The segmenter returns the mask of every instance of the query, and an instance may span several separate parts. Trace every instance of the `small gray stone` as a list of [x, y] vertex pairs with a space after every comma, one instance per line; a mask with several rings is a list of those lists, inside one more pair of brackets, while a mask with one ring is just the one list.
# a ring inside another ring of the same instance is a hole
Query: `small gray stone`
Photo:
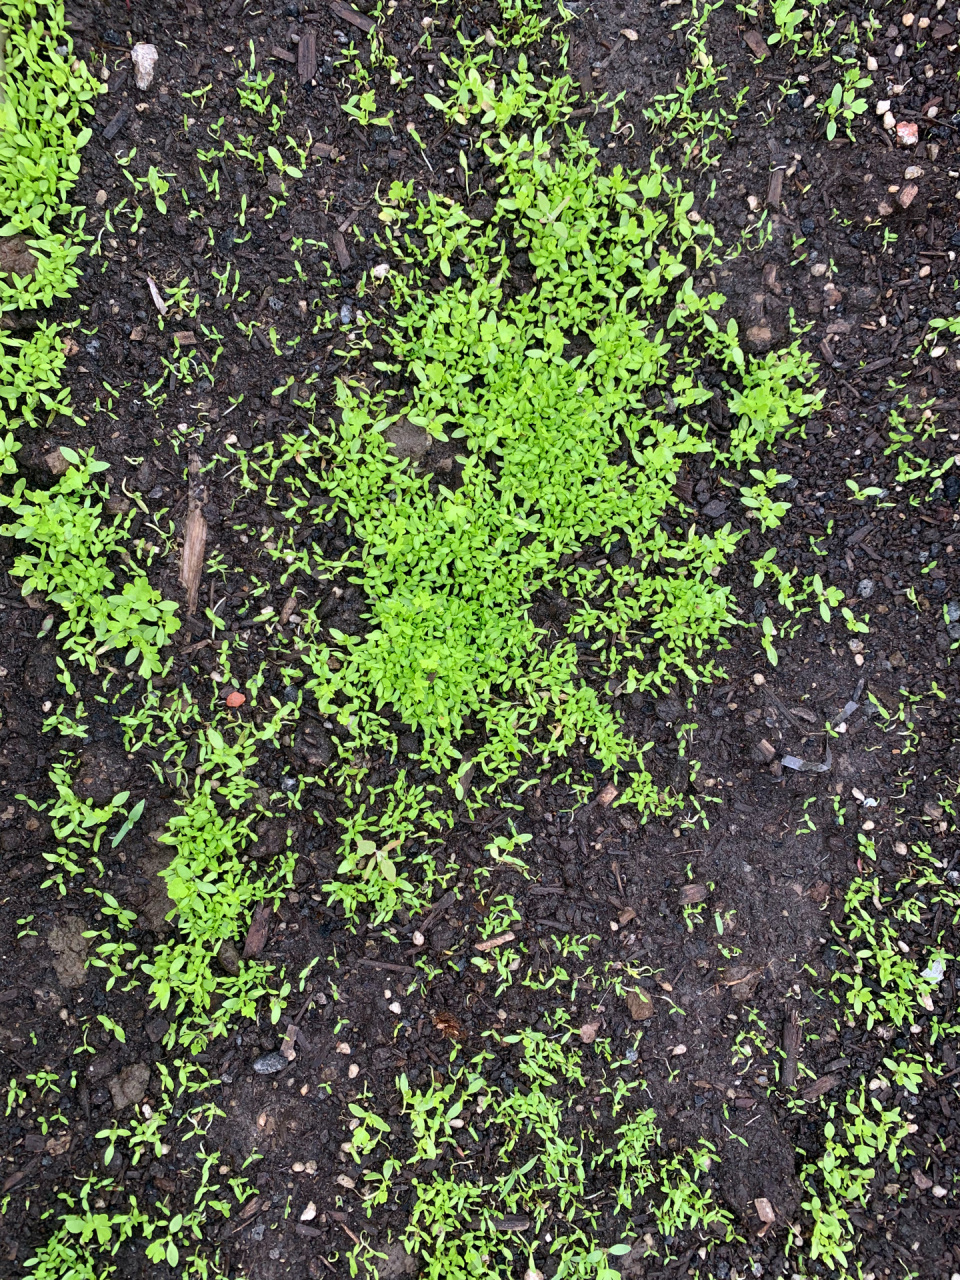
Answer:
[[954, 623], [960, 622], [960, 602], [956, 601], [949, 601], [946, 605], [947, 622]]
[[228, 975], [237, 976], [240, 972], [240, 957], [236, 947], [231, 940], [225, 939], [221, 944], [217, 953], [217, 958], [222, 968]]
[[858, 583], [857, 590], [858, 595], [863, 599], [868, 599], [873, 595], [875, 588], [875, 582], [870, 579], [863, 579]]
[[727, 510], [727, 503], [716, 497], [706, 504], [703, 509], [703, 514], [711, 518], [720, 518], [726, 514]]
[[289, 1065], [288, 1061], [280, 1051], [274, 1051], [258, 1058], [253, 1064], [253, 1070], [259, 1074], [275, 1074], [283, 1070]]
[[48, 944], [54, 955], [54, 967], [61, 984], [70, 990], [83, 986], [87, 979], [86, 961], [88, 950], [88, 941], [83, 935], [85, 926], [83, 920], [75, 915], [67, 915], [63, 921], [52, 928], [48, 936]]
[[950, 639], [955, 640], [960, 639], [960, 622], [956, 622], [950, 624], [947, 628], [947, 633]]
[[116, 1109], [121, 1110], [128, 1106], [141, 1102], [147, 1091], [150, 1077], [150, 1067], [144, 1063], [136, 1063], [123, 1069], [119, 1074], [108, 1081], [108, 1087]]

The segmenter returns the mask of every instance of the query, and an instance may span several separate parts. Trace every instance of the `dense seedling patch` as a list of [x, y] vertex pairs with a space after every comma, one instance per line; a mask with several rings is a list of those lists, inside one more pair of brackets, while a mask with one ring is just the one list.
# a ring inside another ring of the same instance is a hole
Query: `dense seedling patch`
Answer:
[[[487, 157], [499, 172], [498, 208], [485, 228], [459, 206], [436, 199], [411, 209], [409, 191], [393, 188], [383, 211], [393, 258], [391, 307], [382, 323], [394, 359], [381, 366], [412, 386], [375, 395], [343, 383], [333, 430], [286, 438], [286, 455], [312, 483], [296, 506], [316, 502], [315, 484], [358, 541], [356, 552], [333, 563], [297, 546], [296, 532], [277, 541], [276, 559], [313, 576], [342, 573], [366, 593], [369, 623], [362, 637], [336, 633], [322, 648], [300, 647], [320, 709], [351, 728], [344, 752], [392, 744], [389, 715], [423, 733], [422, 765], [454, 783], [465, 771], [494, 786], [513, 776], [522, 761], [538, 770], [556, 763], [578, 739], [616, 780], [631, 775], [621, 800], [649, 814], [679, 802], [657, 793], [639, 745], [626, 737], [609, 703], [614, 692], [667, 691], [682, 676], [694, 687], [717, 674], [714, 647], [735, 619], [730, 591], [715, 579], [740, 537], [727, 525], [712, 534], [700, 531], [673, 489], [686, 458], [706, 452], [718, 467], [751, 463], [816, 405], [811, 362], [796, 346], [760, 359], [744, 354], [735, 322], [716, 323], [723, 296], [695, 285], [720, 254], [712, 229], [692, 213], [692, 196], [656, 166], [647, 175], [603, 174], [583, 135], [569, 129], [549, 143], [541, 132], [486, 143]], [[397, 454], [404, 431], [422, 437], [421, 457], [432, 440], [459, 442], [454, 479]], [[724, 401], [735, 421], [729, 436], [718, 441], [701, 409], [715, 395], [700, 379], [705, 361], [722, 373]], [[507, 245], [528, 257], [537, 281], [531, 290], [513, 288]], [[551, 633], [533, 621], [534, 601], [560, 601], [566, 620]], [[600, 697], [583, 676], [584, 663], [604, 676], [609, 697]], [[448, 276], [460, 277], [436, 292], [425, 284], [433, 271]], [[383, 866], [365, 876], [375, 899]], [[307, 636], [323, 626], [307, 609]]]

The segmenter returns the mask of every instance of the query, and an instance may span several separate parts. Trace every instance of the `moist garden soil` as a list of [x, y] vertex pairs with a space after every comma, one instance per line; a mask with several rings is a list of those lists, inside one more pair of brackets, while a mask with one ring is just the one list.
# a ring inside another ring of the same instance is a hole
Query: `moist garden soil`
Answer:
[[[614, 996], [603, 1005], [603, 1031], [616, 1039], [643, 1030], [637, 1067], [671, 1147], [707, 1137], [721, 1153], [716, 1185], [744, 1240], [712, 1251], [712, 1274], [790, 1274], [789, 1225], [801, 1216], [797, 1165], [815, 1127], [761, 1068], [733, 1067], [730, 1048], [750, 1009], [785, 1062], [799, 1021], [809, 1097], [841, 1096], [890, 1051], [875, 1029], [845, 1025], [829, 993], [838, 958], [832, 924], [863, 861], [857, 834], [871, 821], [880, 877], [894, 885], [904, 864], [895, 842], [930, 841], [951, 875], [960, 858], [941, 805], [960, 769], [955, 723], [960, 694], [945, 606], [960, 598], [959, 486], [949, 471], [939, 504], [897, 501], [889, 414], [906, 390], [915, 406], [930, 403], [948, 429], [923, 447], [938, 465], [960, 449], [957, 370], [919, 345], [929, 316], [950, 314], [957, 276], [960, 149], [954, 11], [918, 7], [931, 20], [922, 49], [889, 5], [871, 54], [902, 83], [896, 118], [918, 124], [918, 145], [898, 146], [870, 111], [831, 144], [794, 85], [799, 70], [821, 101], [835, 80], [832, 65], [791, 64], [785, 52], [756, 59], [745, 18], [729, 3], [711, 16], [710, 47], [731, 88], [751, 91], [718, 166], [681, 174], [725, 245], [762, 227], [715, 281], [756, 352], [781, 344], [795, 322], [820, 363], [821, 410], [775, 453], [792, 505], [776, 535], [750, 534], [727, 570], [744, 625], [730, 633], [723, 682], [670, 696], [620, 695], [615, 705], [650, 753], [655, 780], [697, 796], [710, 825], [649, 821], [613, 804], [594, 760], [574, 757], [575, 773], [594, 780], [589, 795], [544, 777], [454, 828], [445, 844], [465, 890], [386, 930], [346, 921], [321, 890], [336, 873], [340, 796], [316, 788], [302, 810], [260, 824], [267, 853], [293, 838], [296, 888], [270, 918], [262, 955], [294, 975], [318, 961], [279, 1025], [246, 1023], [202, 1054], [224, 1114], [209, 1136], [233, 1170], [256, 1148], [254, 1210], [217, 1228], [225, 1273], [253, 1277], [349, 1275], [345, 1252], [362, 1232], [382, 1253], [380, 1280], [418, 1270], [394, 1240], [404, 1204], [369, 1219], [338, 1177], [351, 1174], [347, 1107], [363, 1086], [388, 1110], [396, 1076], [444, 1079], [454, 1043], [468, 1055], [493, 1047], [488, 1077], [504, 1086], [517, 1074], [511, 1046], [483, 1034], [542, 1023], [550, 995], [515, 984], [501, 997], [471, 963], [480, 915], [471, 888], [485, 845], [511, 821], [534, 838], [522, 851], [532, 875], [495, 871], [523, 917], [514, 930], [535, 957], [556, 937], [595, 935], [589, 959], [637, 959], [655, 972], [643, 1018]], [[184, 535], [189, 454], [202, 464], [208, 539], [247, 579], [226, 601], [214, 574], [176, 639], [170, 691], [217, 667], [203, 610], [216, 604], [229, 636], [247, 645], [232, 660], [236, 684], [271, 655], [271, 632], [236, 618], [254, 583], [279, 615], [291, 593], [259, 546], [277, 513], [260, 493], [239, 489], [230, 447], [248, 450], [300, 422], [294, 399], [311, 373], [323, 407], [345, 373], [375, 381], [382, 348], [347, 370], [338, 330], [316, 334], [299, 304], [321, 295], [350, 322], [359, 278], [379, 262], [377, 193], [395, 179], [465, 200], [460, 153], [478, 131], [448, 125], [423, 99], [438, 94], [455, 11], [474, 35], [499, 18], [495, 6], [398, 4], [380, 26], [413, 82], [398, 94], [376, 69], [377, 106], [394, 124], [362, 127], [340, 109], [350, 92], [334, 62], [366, 33], [323, 4], [68, 4], [78, 53], [110, 68], [77, 190], [100, 246], [61, 318], [80, 318], [68, 375], [83, 428], [63, 417], [26, 438], [18, 460], [30, 487], [50, 484], [48, 456], [61, 446], [90, 447], [110, 465], [111, 493], [130, 495], [141, 536]], [[0, 843], [3, 893], [0, 1048], [7, 1080], [46, 1068], [60, 1075], [64, 1125], [44, 1135], [23, 1106], [3, 1120], [2, 1273], [16, 1277], [50, 1233], [55, 1194], [100, 1165], [122, 1073], [144, 1063], [154, 1092], [166, 1023], [137, 993], [106, 992], [98, 970], [83, 967], [92, 903], [42, 888], [51, 826], [24, 801], [46, 799], [57, 736], [40, 730], [58, 699], [56, 643], [41, 632], [46, 611], [4, 574], [0, 749]], [[880, 1100], [901, 1102], [917, 1126], [899, 1170], [853, 1218], [862, 1273], [945, 1277], [960, 1269], [960, 1208], [930, 1192], [959, 1174], [957, 1068], [949, 1037], [932, 1048], [945, 1070], [910, 1097], [886, 1084]], [[583, 91], [582, 122], [608, 162], [642, 170], [659, 138], [641, 112], [687, 61], [677, 6], [611, 2], [571, 7], [569, 64]], [[144, 752], [127, 755], [114, 716], [137, 697], [76, 673], [91, 732], [79, 746], [79, 793], [103, 802], [123, 788], [146, 812], [119, 852], [102, 852], [110, 893], [136, 913], [143, 950], [167, 930], [155, 833], [175, 811], [176, 786], [160, 786]], [[236, 114], [237, 62], [253, 44], [258, 64], [289, 84], [284, 132], [313, 143], [313, 160], [284, 207], [265, 219], [277, 181], [218, 160], [220, 189], [247, 194], [249, 240], [206, 194], [196, 149], [219, 118]], [[224, 316], [226, 378], [185, 385], [169, 374], [156, 415], [138, 393], [164, 376], [176, 328], [202, 357], [207, 339], [188, 316], [156, 334], [148, 276], [166, 288], [235, 262], [249, 295], [238, 316], [269, 319], [296, 347], [277, 356], [259, 328], [251, 342]], [[781, 560], [842, 589], [848, 605], [871, 616], [858, 664], [838, 609], [828, 623], [812, 612], [770, 666], [750, 625], [777, 609], [769, 583], [755, 589], [750, 561], [776, 540]], [[176, 172], [166, 217], [149, 209], [135, 237], [103, 226], [129, 185], [114, 157], [133, 148], [164, 172]], [[133, 1167], [114, 1159], [114, 1194], [188, 1204], [192, 1185], [175, 1148]], [[705, 527], [745, 526], [745, 511], [708, 469], [688, 468], [678, 494]], [[320, 723], [264, 760], [260, 783], [267, 796], [330, 744]], [[693, 1275], [700, 1241], [679, 1237], [672, 1260], [621, 1258], [625, 1275]], [[299, 591], [330, 596], [329, 625], [360, 630], [364, 601], [353, 588], [301, 581]], [[154, 42], [160, 55], [152, 88], [139, 92], [127, 54], [131, 39]], [[252, 1063], [277, 1049], [290, 1016], [299, 1030], [296, 1057], [277, 1074], [256, 1074]], [[97, 1029], [80, 1055], [80, 1025], [89, 1012], [107, 1012], [128, 1030], [125, 1044]], [[474, 1171], [497, 1178], [496, 1152], [481, 1136], [461, 1143]], [[886, 732], [867, 695], [892, 712], [909, 703], [913, 733]], [[471, 155], [471, 212], [489, 217], [482, 162]], [[167, 1272], [130, 1248], [116, 1258], [121, 1276]], [[183, 601], [176, 553], [153, 579], [167, 597]], [[889, 505], [852, 502], [847, 480], [892, 490]], [[952, 922], [922, 909], [912, 931], [918, 947]], [[441, 972], [422, 993], [406, 994], [424, 950]], [[316, 533], [330, 554], [350, 542], [337, 521]], [[956, 1006], [956, 964], [943, 975], [941, 1016]], [[321, 242], [304, 251], [305, 283], [294, 272], [293, 238]], [[316, 39], [316, 70], [301, 84], [303, 41]], [[784, 754], [822, 763], [824, 773], [783, 769]], [[617, 134], [596, 102], [621, 94]], [[681, 906], [704, 898], [703, 922], [688, 929]], [[901, 202], [908, 165], [922, 169], [912, 203]], [[825, 735], [850, 700], [859, 704], [838, 738]], [[420, 48], [424, 16], [436, 17], [432, 51]], [[754, 1202], [771, 1203], [777, 1223], [766, 1232]], [[545, 626], [561, 623], [546, 599], [535, 605]], [[277, 664], [271, 693], [282, 702], [288, 685]], [[178, 190], [206, 213], [191, 222]], [[557, 60], [549, 40], [529, 56]], [[456, 452], [435, 444], [431, 467]], [[379, 761], [384, 781], [404, 762]], [[530, 283], [519, 254], [516, 287]]]

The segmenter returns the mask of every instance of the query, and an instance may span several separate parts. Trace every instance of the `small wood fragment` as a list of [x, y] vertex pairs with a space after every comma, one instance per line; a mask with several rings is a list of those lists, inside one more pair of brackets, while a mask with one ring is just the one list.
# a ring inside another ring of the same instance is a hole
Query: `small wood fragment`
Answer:
[[807, 1101], [814, 1101], [821, 1096], [829, 1092], [841, 1079], [840, 1074], [829, 1074], [819, 1078], [800, 1093], [801, 1097]]
[[278, 46], [274, 46], [271, 50], [270, 57], [282, 60], [294, 65], [298, 60], [295, 54]]
[[760, 61], [764, 60], [769, 54], [769, 48], [761, 33], [759, 31], [751, 29], [745, 33], [744, 40], [750, 50], [756, 59]]
[[341, 269], [346, 270], [351, 264], [351, 260], [350, 255], [347, 249], [343, 234], [340, 230], [335, 230], [329, 235]]
[[331, 144], [319, 142], [313, 145], [313, 154], [315, 158], [336, 160], [341, 154], [337, 147]]
[[110, 141], [118, 134], [128, 121], [131, 115], [131, 111], [129, 106], [124, 106], [118, 111], [103, 129], [102, 137], [106, 141]]
[[370, 17], [357, 11], [341, 0], [331, 0], [330, 9], [333, 16], [356, 27], [365, 33], [372, 31], [376, 24]]
[[317, 48], [317, 32], [311, 28], [305, 28], [302, 32], [298, 48], [298, 74], [301, 84], [307, 84], [315, 77], [318, 65]]
[[200, 473], [199, 455], [191, 454], [188, 463], [189, 486], [188, 491], [188, 510], [185, 527], [180, 572], [180, 582], [187, 592], [187, 613], [192, 617], [196, 612], [200, 580], [205, 556], [207, 525], [202, 509], [206, 497]]
[[514, 932], [509, 930], [501, 934], [475, 944], [475, 950], [482, 952], [487, 952], [508, 942], [515, 940], [515, 936]]
[[769, 179], [766, 201], [767, 205], [773, 208], [778, 208], [781, 202], [782, 196], [783, 183], [785, 174], [785, 167], [781, 165], [776, 167], [771, 173]]
[[262, 902], [255, 909], [246, 937], [242, 954], [244, 959], [257, 958], [262, 952], [266, 943], [273, 910], [272, 904], [268, 902]]

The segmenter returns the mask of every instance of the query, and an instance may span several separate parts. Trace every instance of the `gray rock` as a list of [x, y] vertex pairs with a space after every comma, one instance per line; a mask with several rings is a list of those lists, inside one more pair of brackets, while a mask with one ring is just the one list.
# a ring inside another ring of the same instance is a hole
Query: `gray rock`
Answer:
[[146, 1094], [150, 1077], [150, 1067], [144, 1063], [136, 1063], [125, 1068], [107, 1083], [116, 1110], [120, 1110], [140, 1102]]
[[432, 438], [426, 430], [409, 422], [406, 418], [402, 417], [395, 422], [390, 424], [383, 433], [385, 439], [391, 445], [394, 455], [401, 459], [410, 459], [418, 464], [430, 449], [433, 442]]
[[227, 974], [234, 976], [240, 975], [240, 956], [234, 943], [226, 938], [221, 944], [217, 953], [217, 958], [220, 965]]
[[956, 601], [949, 601], [946, 605], [947, 622], [954, 623], [960, 622], [960, 602]]
[[677, 697], [663, 696], [656, 699], [656, 717], [666, 723], [674, 723], [683, 713], [683, 705]]
[[73, 989], [83, 986], [87, 978], [86, 959], [88, 951], [88, 941], [83, 937], [84, 923], [77, 915], [68, 915], [63, 921], [52, 928], [47, 939], [48, 945], [54, 956], [54, 967], [59, 981], [64, 988]]
[[857, 589], [858, 595], [863, 599], [869, 599], [874, 594], [875, 586], [875, 582], [871, 579], [862, 579], [858, 584]]
[[725, 515], [728, 509], [727, 503], [716, 497], [706, 504], [703, 509], [703, 514], [711, 518], [720, 518]]
[[285, 1069], [290, 1064], [280, 1051], [274, 1051], [258, 1058], [253, 1064], [253, 1069], [256, 1073], [266, 1075], [275, 1074]]

